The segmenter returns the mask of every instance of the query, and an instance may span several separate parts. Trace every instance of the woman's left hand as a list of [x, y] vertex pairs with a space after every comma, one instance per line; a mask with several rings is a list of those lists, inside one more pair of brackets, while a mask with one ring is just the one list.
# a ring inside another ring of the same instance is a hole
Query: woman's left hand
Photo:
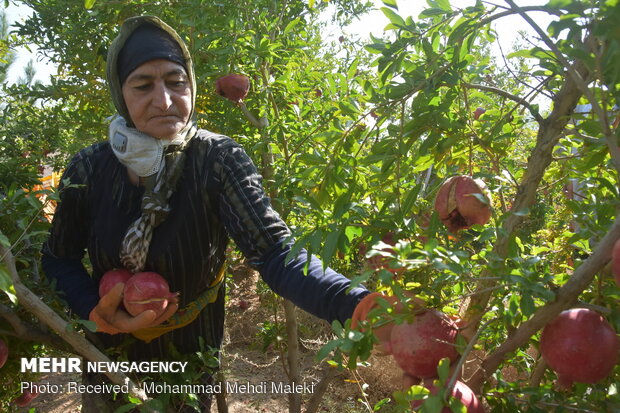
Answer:
[[89, 316], [90, 320], [95, 322], [97, 326], [97, 332], [102, 332], [110, 334], [127, 333], [161, 324], [173, 315], [178, 309], [179, 305], [177, 296], [171, 298], [166, 309], [162, 315], [158, 317], [153, 310], [147, 310], [134, 317], [120, 307], [123, 299], [123, 295], [124, 283], [119, 283], [111, 289], [109, 293], [102, 297], [95, 308], [91, 312]]

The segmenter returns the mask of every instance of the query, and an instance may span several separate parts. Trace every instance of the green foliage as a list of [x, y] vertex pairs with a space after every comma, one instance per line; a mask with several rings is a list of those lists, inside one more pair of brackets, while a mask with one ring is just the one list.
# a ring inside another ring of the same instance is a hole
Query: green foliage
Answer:
[[[26, 190], [17, 186], [21, 175], [16, 173], [10, 186], [0, 185], [0, 242], [4, 248], [10, 248], [16, 257], [15, 262], [21, 281], [44, 300], [54, 306], [57, 311], [62, 311], [55, 298], [43, 278], [39, 263], [39, 253], [43, 239], [46, 235], [49, 224], [44, 215], [44, 206], [57, 198], [55, 193], [47, 190]], [[21, 395], [20, 382], [37, 382], [40, 378], [40, 373], [20, 373], [20, 358], [66, 356], [53, 347], [39, 341], [25, 340], [20, 334], [43, 331], [39, 320], [19, 305], [11, 277], [5, 262], [4, 257], [0, 257], [0, 306], [3, 315], [0, 319], [0, 337], [7, 343], [9, 350], [9, 357], [2, 370], [2, 376], [5, 384], [0, 392], [0, 411], [10, 411], [10, 401]], [[25, 187], [35, 177], [24, 173], [25, 178], [20, 183]], [[13, 171], [19, 171], [18, 167]], [[0, 184], [6, 183], [0, 180]]]

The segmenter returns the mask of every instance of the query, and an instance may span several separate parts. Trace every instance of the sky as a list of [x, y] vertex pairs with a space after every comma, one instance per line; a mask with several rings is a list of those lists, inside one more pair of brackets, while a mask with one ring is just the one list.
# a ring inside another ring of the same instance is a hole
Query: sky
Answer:
[[[7, 75], [7, 83], [14, 83], [18, 78], [23, 76], [23, 68], [30, 59], [34, 59], [35, 67], [36, 68], [35, 79], [45, 83], [49, 83], [50, 75], [55, 74], [56, 71], [54, 66], [41, 61], [37, 61], [36, 48], [34, 48], [30, 51], [23, 47], [17, 49], [17, 57], [15, 61], [11, 66]], [[9, 24], [25, 19], [29, 13], [29, 9], [23, 6], [19, 8], [12, 4], [10, 4], [5, 10]]]
[[[31, 52], [23, 48], [18, 50], [18, 58], [9, 71], [7, 79], [9, 83], [15, 82], [23, 73], [23, 67], [31, 59], [35, 59], [36, 74], [34, 78], [48, 84], [50, 75], [55, 74], [56, 70], [54, 66], [43, 61], [37, 61], [36, 47]], [[347, 34], [356, 34], [366, 38], [371, 33], [377, 37], [381, 37], [384, 27], [390, 22], [379, 9], [384, 6], [381, 0], [373, 0], [377, 9], [358, 21], [354, 22], [351, 27], [347, 28]], [[494, 27], [498, 34], [498, 38], [494, 52], [499, 55], [499, 43], [504, 51], [510, 50], [512, 44], [516, 38], [518, 30], [531, 30], [519, 16], [512, 16], [501, 19], [500, 24]], [[404, 17], [411, 16], [415, 19], [426, 6], [426, 1], [420, 0], [397, 0], [398, 6], [398, 14]], [[6, 10], [8, 19], [10, 23], [26, 18], [30, 12], [26, 6], [17, 7], [11, 4]], [[549, 16], [543, 13], [530, 14], [542, 28], [546, 28], [550, 21]], [[519, 6], [545, 4], [547, 0], [515, 0]], [[452, 6], [465, 7], [474, 4], [475, 0], [451, 0]], [[496, 4], [504, 4], [503, 0], [496, 0]], [[336, 39], [341, 34], [334, 33]], [[339, 27], [334, 29], [340, 31]]]

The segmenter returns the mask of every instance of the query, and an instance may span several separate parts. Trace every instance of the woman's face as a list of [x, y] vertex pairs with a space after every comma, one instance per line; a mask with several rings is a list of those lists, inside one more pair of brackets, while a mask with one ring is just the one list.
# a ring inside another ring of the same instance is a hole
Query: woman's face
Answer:
[[184, 67], [174, 62], [163, 59], [156, 59], [144, 63], [129, 74], [122, 87], [122, 94], [134, 126], [140, 131], [158, 139], [171, 139], [187, 124], [192, 110], [192, 94], [190, 82]]

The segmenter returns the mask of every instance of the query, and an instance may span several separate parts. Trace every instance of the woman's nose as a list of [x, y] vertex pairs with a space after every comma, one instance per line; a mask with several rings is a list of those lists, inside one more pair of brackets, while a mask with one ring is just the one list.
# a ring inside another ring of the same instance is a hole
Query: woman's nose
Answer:
[[172, 101], [171, 94], [165, 84], [157, 84], [153, 91], [154, 94], [153, 99], [153, 105], [157, 108], [161, 110], [166, 110], [172, 105]]

